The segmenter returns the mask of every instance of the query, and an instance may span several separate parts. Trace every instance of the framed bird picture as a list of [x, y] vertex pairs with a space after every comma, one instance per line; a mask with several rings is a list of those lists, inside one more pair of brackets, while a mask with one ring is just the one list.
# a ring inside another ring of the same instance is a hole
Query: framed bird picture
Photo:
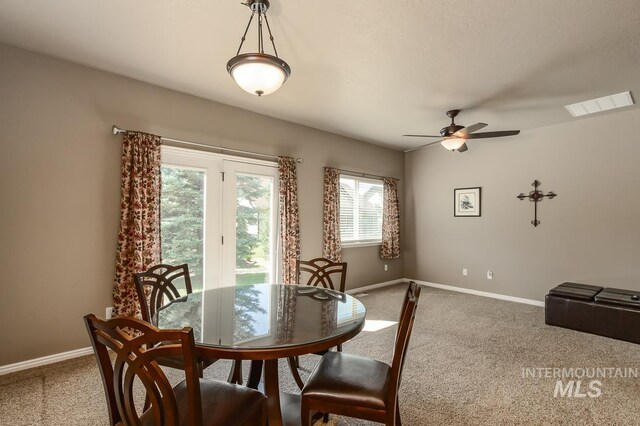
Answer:
[[458, 188], [454, 189], [454, 217], [481, 217], [481, 187], [470, 187], [468, 188]]

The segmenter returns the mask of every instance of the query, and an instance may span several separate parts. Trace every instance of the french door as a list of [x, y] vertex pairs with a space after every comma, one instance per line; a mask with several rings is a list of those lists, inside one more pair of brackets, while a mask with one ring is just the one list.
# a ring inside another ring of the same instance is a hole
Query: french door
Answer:
[[246, 160], [228, 156], [173, 147], [162, 146], [161, 246], [163, 263], [172, 264], [188, 263], [190, 269], [192, 284], [195, 290], [227, 286], [277, 282], [277, 169], [274, 163], [262, 161]]

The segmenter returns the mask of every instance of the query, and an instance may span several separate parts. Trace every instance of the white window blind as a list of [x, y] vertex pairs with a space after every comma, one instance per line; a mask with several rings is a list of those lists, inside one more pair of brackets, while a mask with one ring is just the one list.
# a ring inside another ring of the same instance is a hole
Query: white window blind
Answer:
[[382, 182], [377, 180], [341, 175], [340, 180], [340, 226], [341, 240], [343, 244], [372, 243], [381, 242], [382, 232], [382, 223], [383, 187]]

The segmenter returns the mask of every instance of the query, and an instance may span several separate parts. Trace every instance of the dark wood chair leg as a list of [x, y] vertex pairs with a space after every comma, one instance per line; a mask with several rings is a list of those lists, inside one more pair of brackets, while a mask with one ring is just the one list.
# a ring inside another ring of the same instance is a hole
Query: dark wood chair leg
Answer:
[[302, 399], [301, 404], [301, 426], [311, 426], [310, 411], [310, 410], [307, 403], [306, 403], [304, 399]]
[[264, 378], [265, 394], [267, 397], [267, 403], [269, 422], [267, 423], [271, 426], [282, 426], [282, 419], [280, 399], [280, 393], [278, 379], [278, 360], [276, 359], [264, 360]]
[[234, 360], [232, 366], [229, 376], [227, 381], [230, 383], [234, 383], [237, 384], [242, 385], [242, 361], [240, 360]]
[[328, 423], [329, 419], [329, 413], [323, 413], [323, 423]]
[[254, 389], [258, 389], [260, 381], [262, 376], [263, 362], [262, 360], [251, 360], [250, 370], [247, 383], [247, 387]]
[[288, 364], [291, 371], [293, 377], [296, 383], [300, 390], [304, 387], [304, 383], [299, 375], [296, 361], [293, 357], [290, 357], [286, 360], [288, 360]]

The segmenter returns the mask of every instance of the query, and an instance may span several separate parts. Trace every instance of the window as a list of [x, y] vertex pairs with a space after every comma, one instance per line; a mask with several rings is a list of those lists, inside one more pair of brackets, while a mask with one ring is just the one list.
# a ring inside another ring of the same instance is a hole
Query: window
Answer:
[[204, 270], [204, 255], [205, 183], [206, 174], [204, 170], [163, 164], [161, 170], [162, 187], [161, 198], [161, 247], [162, 259], [164, 263], [175, 265], [184, 263], [188, 263], [193, 290], [198, 291], [203, 290]]
[[[226, 286], [276, 282], [277, 250], [276, 228], [277, 220], [277, 169], [274, 163], [256, 160], [249, 163], [244, 159], [182, 148], [163, 146], [162, 151], [161, 246], [163, 263], [175, 264], [188, 263], [190, 271], [193, 290], [199, 290]], [[259, 294], [245, 293], [246, 298], [258, 298]]]
[[342, 175], [340, 179], [340, 232], [343, 245], [374, 243], [381, 243], [382, 234], [383, 204], [383, 187], [382, 182], [376, 180]]

